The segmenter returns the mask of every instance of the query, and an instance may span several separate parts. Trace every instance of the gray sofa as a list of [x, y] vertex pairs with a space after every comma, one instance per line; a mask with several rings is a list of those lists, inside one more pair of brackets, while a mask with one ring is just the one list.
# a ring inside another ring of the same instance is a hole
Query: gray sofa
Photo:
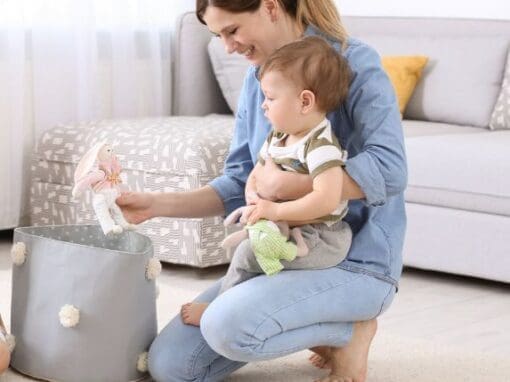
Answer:
[[[510, 283], [510, 182], [510, 130], [492, 131], [487, 128], [500, 89], [510, 41], [510, 22], [497, 21], [344, 17], [344, 21], [350, 34], [372, 45], [382, 55], [400, 55], [417, 54], [429, 56], [429, 62], [406, 110], [403, 121], [409, 166], [409, 184], [406, 194], [408, 218], [408, 230], [404, 250], [404, 263], [409, 266], [483, 278]], [[193, 126], [194, 131], [205, 131], [212, 125], [221, 139], [202, 139], [194, 153], [195, 161], [182, 162], [183, 166], [165, 166], [155, 160], [146, 166], [140, 155], [125, 148], [124, 142], [118, 142], [118, 153], [126, 155], [127, 171], [132, 177], [131, 188], [143, 190], [191, 189], [205, 184], [220, 172], [233, 126], [232, 112], [224, 99], [236, 96], [242, 76], [244, 62], [238, 56], [222, 57], [222, 49], [203, 25], [199, 24], [192, 12], [178, 19], [173, 55], [173, 117], [155, 120], [123, 120], [124, 126], [151, 125], [155, 130], [144, 130], [156, 139], [155, 134], [180, 135], [185, 126]], [[162, 260], [202, 267], [227, 262], [228, 258], [218, 245], [224, 234], [218, 219], [194, 219], [189, 221], [160, 219], [143, 228], [157, 243], [155, 251]], [[75, 203], [74, 208], [60, 218], [37, 202], [38, 198], [48, 201], [44, 196], [49, 183], [47, 171], [43, 175], [42, 168], [68, 166], [70, 172], [79, 157], [69, 152], [67, 157], [51, 158], [45, 154], [54, 134], [50, 131], [37, 147], [33, 169], [33, 220], [35, 224], [70, 222], [88, 222], [93, 219], [87, 201], [77, 204], [66, 197], [60, 201], [65, 210]], [[88, 134], [83, 144], [91, 144], [100, 130], [103, 138], [108, 138], [112, 120], [66, 128]], [[165, 185], [168, 178], [194, 172], [194, 180]], [[69, 179], [61, 179], [59, 193], [68, 195]], [[222, 71], [233, 74], [228, 78], [217, 78]], [[189, 147], [198, 145], [185, 140], [181, 146]], [[200, 164], [211, 160], [216, 164], [212, 167]], [[158, 173], [158, 186], [152, 177]]]
[[[406, 110], [403, 123], [406, 140], [409, 169], [409, 183], [406, 195], [408, 219], [408, 228], [404, 251], [404, 264], [411, 266], [501, 281], [510, 282], [510, 179], [510, 131], [489, 131], [488, 124], [500, 90], [510, 42], [510, 22], [496, 21], [428, 19], [344, 17], [344, 21], [350, 34], [372, 45], [382, 55], [404, 55], [417, 54], [429, 56], [429, 62]], [[198, 115], [229, 112], [214, 77], [206, 47], [210, 37], [196, 21], [193, 14], [189, 14], [180, 20], [175, 70], [175, 114]], [[226, 60], [224, 66], [236, 75], [243, 59], [220, 57], [216, 60]], [[240, 79], [231, 79], [230, 87], [240, 86]], [[221, 56], [221, 47], [214, 53]]]

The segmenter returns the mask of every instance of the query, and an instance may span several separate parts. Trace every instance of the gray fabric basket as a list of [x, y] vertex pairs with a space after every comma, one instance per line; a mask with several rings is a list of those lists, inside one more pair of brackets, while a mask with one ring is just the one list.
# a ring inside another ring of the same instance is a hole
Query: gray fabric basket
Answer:
[[[11, 328], [16, 340], [16, 346], [12, 355], [11, 366], [22, 373], [41, 379], [54, 381], [81, 382], [133, 381], [143, 378], [145, 374], [137, 370], [138, 357], [147, 350], [157, 333], [156, 300], [155, 282], [146, 278], [146, 268], [153, 255], [153, 248], [150, 238], [135, 232], [127, 232], [106, 238], [98, 225], [67, 225], [63, 226], [29, 227], [15, 229], [14, 240], [15, 246], [24, 246], [26, 255], [22, 264], [13, 264]], [[61, 307], [69, 304], [79, 309], [79, 323], [73, 327], [64, 327], [59, 318]]]

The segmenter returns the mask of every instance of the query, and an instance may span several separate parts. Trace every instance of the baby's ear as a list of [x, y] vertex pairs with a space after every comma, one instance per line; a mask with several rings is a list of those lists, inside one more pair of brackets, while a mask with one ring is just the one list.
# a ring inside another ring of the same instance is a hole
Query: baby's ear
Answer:
[[312, 91], [308, 90], [303, 90], [300, 95], [302, 113], [305, 114], [311, 111], [315, 106], [316, 102], [315, 95]]

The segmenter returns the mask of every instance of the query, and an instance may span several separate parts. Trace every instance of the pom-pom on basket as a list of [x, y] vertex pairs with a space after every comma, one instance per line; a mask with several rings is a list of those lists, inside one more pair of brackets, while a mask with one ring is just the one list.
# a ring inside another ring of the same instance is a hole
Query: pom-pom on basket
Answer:
[[13, 263], [11, 330], [16, 339], [16, 346], [11, 357], [11, 366], [22, 373], [42, 380], [73, 382], [123, 382], [139, 380], [146, 376], [137, 368], [140, 355], [147, 351], [157, 333], [156, 298], [155, 282], [147, 277], [146, 272], [153, 255], [153, 248], [150, 238], [135, 232], [128, 231], [112, 236], [105, 236], [98, 225], [67, 225], [59, 226], [16, 228], [14, 236], [14, 244], [18, 250], [24, 246], [25, 261], [20, 264]]

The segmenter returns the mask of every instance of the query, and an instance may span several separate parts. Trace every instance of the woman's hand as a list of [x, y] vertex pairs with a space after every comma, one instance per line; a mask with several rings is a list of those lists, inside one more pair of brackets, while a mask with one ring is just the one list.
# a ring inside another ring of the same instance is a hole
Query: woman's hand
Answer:
[[261, 167], [256, 179], [256, 188], [260, 198], [272, 201], [289, 200], [299, 199], [313, 190], [313, 179], [307, 174], [300, 174], [295, 172], [282, 170], [273, 160], [272, 158], [268, 157], [265, 162], [265, 165]]
[[273, 160], [270, 156], [268, 156], [263, 166], [261, 166], [259, 176], [257, 176], [256, 183], [257, 191], [261, 198], [267, 200], [273, 201], [277, 201], [280, 193], [283, 176], [284, 172]]
[[139, 224], [156, 216], [154, 212], [154, 206], [155, 198], [154, 194], [145, 192], [146, 193], [138, 192], [123, 192], [116, 200], [117, 205], [120, 207], [126, 220], [130, 223], [135, 224]]

